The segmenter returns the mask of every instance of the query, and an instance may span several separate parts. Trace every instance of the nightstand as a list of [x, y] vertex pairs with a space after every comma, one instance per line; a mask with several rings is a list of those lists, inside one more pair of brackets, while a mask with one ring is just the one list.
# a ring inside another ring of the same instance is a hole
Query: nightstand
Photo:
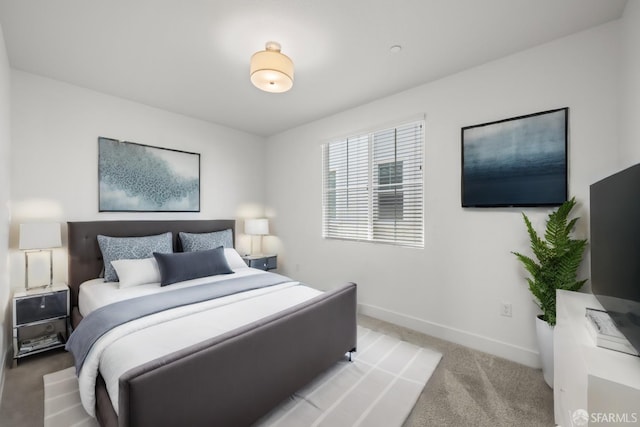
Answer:
[[51, 287], [32, 289], [25, 291], [16, 292], [13, 297], [13, 337], [14, 363], [24, 357], [64, 346], [69, 334], [69, 287], [65, 284], [58, 284]]
[[242, 257], [246, 264], [250, 267], [263, 270], [271, 270], [277, 268], [277, 255], [248, 255]]

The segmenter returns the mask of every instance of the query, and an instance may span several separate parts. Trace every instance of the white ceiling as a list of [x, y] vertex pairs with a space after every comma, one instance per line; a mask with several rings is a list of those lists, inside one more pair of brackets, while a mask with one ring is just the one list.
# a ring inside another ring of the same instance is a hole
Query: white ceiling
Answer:
[[[620, 17], [627, 0], [107, 0], [0, 0], [0, 18], [11, 67], [160, 108], [261, 135], [268, 136], [376, 99]], [[250, 56], [271, 39], [281, 43], [282, 49], [295, 63], [295, 82], [292, 91], [282, 94], [264, 93], [252, 86], [248, 77]], [[393, 45], [402, 45], [401, 52], [393, 54], [389, 48]]]

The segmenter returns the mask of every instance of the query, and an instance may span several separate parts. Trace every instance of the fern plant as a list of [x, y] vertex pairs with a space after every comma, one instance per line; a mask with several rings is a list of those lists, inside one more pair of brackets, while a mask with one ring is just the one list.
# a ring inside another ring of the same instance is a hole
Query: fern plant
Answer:
[[556, 211], [549, 214], [543, 239], [538, 235], [526, 214], [522, 213], [530, 239], [532, 249], [535, 259], [517, 252], [512, 252], [522, 263], [530, 275], [527, 279], [529, 289], [534, 297], [536, 303], [543, 312], [541, 318], [552, 326], [556, 324], [556, 289], [577, 291], [585, 284], [586, 280], [577, 280], [577, 271], [582, 261], [583, 254], [588, 240], [574, 239], [570, 236], [579, 218], [567, 219], [576, 202], [574, 198], [564, 202]]

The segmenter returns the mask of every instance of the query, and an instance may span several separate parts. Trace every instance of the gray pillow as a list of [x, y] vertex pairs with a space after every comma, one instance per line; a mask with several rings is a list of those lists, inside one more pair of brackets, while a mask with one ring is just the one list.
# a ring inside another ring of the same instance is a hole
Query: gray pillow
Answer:
[[214, 249], [222, 246], [225, 248], [233, 248], [233, 237], [231, 228], [226, 230], [206, 233], [193, 233], [179, 232], [179, 236], [183, 252], [190, 252]]
[[163, 234], [150, 236], [138, 237], [113, 237], [101, 235], [97, 236], [99, 246], [103, 256], [105, 281], [110, 282], [119, 280], [116, 272], [111, 262], [115, 260], [126, 259], [140, 259], [153, 257], [153, 252], [166, 253], [173, 253], [172, 232], [168, 232]]
[[234, 273], [228, 265], [224, 252], [224, 248], [221, 246], [218, 248], [204, 251], [182, 252], [167, 254], [157, 253], [152, 254], [156, 259], [160, 271], [161, 281], [161, 286], [169, 285], [178, 282], [204, 277], [222, 274], [229, 274]]

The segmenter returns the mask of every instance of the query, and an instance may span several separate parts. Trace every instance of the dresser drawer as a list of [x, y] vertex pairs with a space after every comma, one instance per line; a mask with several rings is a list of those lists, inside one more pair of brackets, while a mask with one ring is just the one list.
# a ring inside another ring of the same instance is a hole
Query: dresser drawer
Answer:
[[27, 296], [14, 299], [15, 326], [17, 326], [54, 318], [59, 317], [64, 317], [68, 315], [67, 309], [68, 291], [61, 291], [45, 294]]

